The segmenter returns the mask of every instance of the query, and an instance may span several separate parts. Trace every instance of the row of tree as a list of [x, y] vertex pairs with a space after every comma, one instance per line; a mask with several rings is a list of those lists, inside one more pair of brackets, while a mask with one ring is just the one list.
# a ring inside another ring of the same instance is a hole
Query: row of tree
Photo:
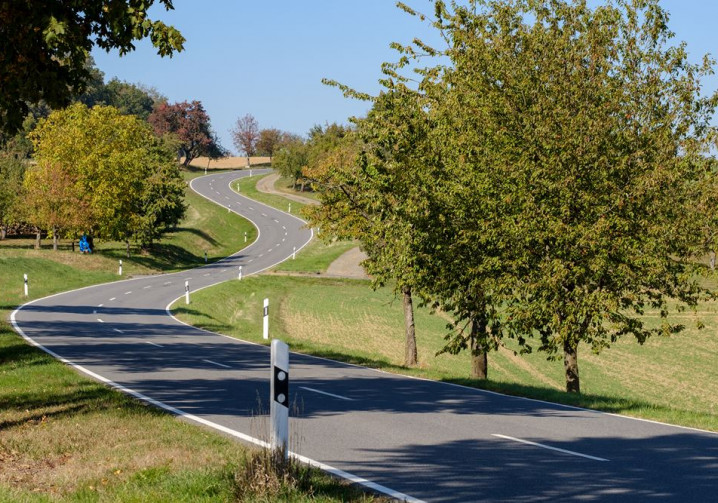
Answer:
[[[583, 0], [471, 0], [462, 5], [435, 0], [433, 18], [401, 5], [406, 12], [430, 21], [446, 46], [442, 50], [416, 40], [409, 46], [395, 45], [401, 56], [397, 63], [384, 65], [383, 91], [373, 98], [336, 83], [347, 96], [372, 100], [372, 110], [311, 163], [296, 149], [282, 161], [295, 167], [321, 191], [322, 206], [307, 208], [310, 223], [321, 227], [323, 237], [359, 238], [369, 257], [365, 265], [379, 284], [392, 280], [404, 299], [407, 322], [406, 364], [417, 363], [412, 310], [413, 296], [453, 316], [444, 351], [453, 353], [466, 349], [472, 353], [472, 376], [486, 378], [489, 353], [513, 338], [523, 352], [542, 351], [551, 359], [563, 357], [567, 391], [580, 392], [578, 353], [580, 343], [597, 353], [628, 334], [642, 344], [649, 336], [675, 334], [684, 327], [668, 320], [669, 305], [693, 306], [710, 293], [701, 287], [695, 275], [702, 269], [695, 258], [715, 239], [707, 230], [715, 227], [716, 166], [710, 154], [717, 135], [711, 123], [718, 95], [701, 96], [700, 79], [711, 71], [711, 61], [690, 64], [684, 45], [671, 45], [666, 13], [655, 0], [615, 1], [591, 10]], [[642, 316], [647, 308], [660, 312], [658, 324]], [[437, 58], [435, 65], [421, 66], [428, 56]], [[407, 68], [416, 70], [413, 81], [404, 74]]]

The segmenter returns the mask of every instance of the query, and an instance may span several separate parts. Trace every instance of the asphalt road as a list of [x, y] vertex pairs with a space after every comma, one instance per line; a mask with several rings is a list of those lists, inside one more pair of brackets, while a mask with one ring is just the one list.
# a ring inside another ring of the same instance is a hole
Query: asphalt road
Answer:
[[[324, 467], [399, 498], [441, 502], [484, 501], [718, 501], [718, 435], [710, 433], [406, 377], [292, 353], [290, 357], [291, 395], [297, 406], [290, 423], [290, 450]], [[29, 340], [88, 374], [171, 411], [253, 443], [267, 438], [269, 349], [189, 327], [166, 315], [166, 306], [184, 294], [184, 282], [188, 279], [191, 291], [227, 280], [236, 280], [239, 264], [245, 274], [254, 274], [290, 256], [312, 238], [299, 219], [232, 193], [228, 184], [245, 173], [225, 173], [197, 178], [192, 184], [192, 189], [253, 221], [261, 233], [257, 241], [234, 256], [211, 265], [180, 273], [142, 278], [91, 287], [35, 301], [13, 313], [15, 326]]]

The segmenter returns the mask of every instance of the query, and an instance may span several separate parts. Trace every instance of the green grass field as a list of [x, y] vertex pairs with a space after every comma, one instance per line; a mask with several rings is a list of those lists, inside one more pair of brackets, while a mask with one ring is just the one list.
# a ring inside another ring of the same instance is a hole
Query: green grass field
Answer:
[[289, 206], [291, 203], [291, 213], [295, 215], [301, 215], [301, 210], [305, 205], [295, 201], [289, 201], [285, 198], [279, 195], [261, 192], [256, 189], [256, 185], [259, 179], [268, 175], [263, 175], [244, 178], [237, 182], [232, 184], [232, 188], [236, 191], [245, 196], [251, 198], [285, 212], [289, 211]]
[[[195, 266], [204, 261], [203, 251], [207, 250], [211, 261], [244, 246], [243, 229], [255, 230], [251, 224], [191, 193], [187, 196], [190, 209], [184, 222], [153, 254], [124, 257], [123, 243], [98, 243], [98, 253], [90, 255], [47, 249], [31, 250], [32, 241], [11, 239], [0, 241], [0, 413], [0, 502], [97, 501], [187, 502], [260, 501], [377, 501], [373, 497], [313, 470], [299, 469], [290, 483], [281, 483], [256, 472], [256, 452], [212, 431], [192, 425], [87, 378], [23, 341], [6, 321], [12, 309], [27, 300], [83, 286], [117, 279], [117, 258], [123, 257], [125, 274], [149, 274]], [[23, 273], [30, 275], [30, 299], [23, 296]]]

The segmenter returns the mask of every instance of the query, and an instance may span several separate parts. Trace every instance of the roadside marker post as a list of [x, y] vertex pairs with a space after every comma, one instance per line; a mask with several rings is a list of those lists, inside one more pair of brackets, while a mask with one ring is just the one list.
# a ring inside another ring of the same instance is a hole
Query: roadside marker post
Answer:
[[25, 297], [28, 297], [29, 292], [28, 289], [28, 278], [27, 274], [24, 274], [24, 293]]
[[247, 240], [247, 233], [245, 230], [244, 235], [244, 241], [246, 244]]
[[291, 201], [288, 205], [288, 213], [292, 214], [291, 213]]
[[271, 424], [270, 443], [273, 452], [281, 455], [283, 459], [287, 459], [288, 436], [289, 396], [289, 356], [288, 345], [280, 340], [276, 339], [271, 342], [271, 351], [270, 420]]
[[264, 301], [263, 314], [263, 339], [268, 340], [269, 336], [269, 321], [268, 317], [269, 303], [269, 299], [265, 297]]
[[187, 279], [185, 282], [185, 292], [186, 304], [190, 304], [189, 284], [189, 282]]
[[238, 280], [242, 280], [242, 266], [240, 265], [238, 269]]
[[118, 275], [122, 276], [123, 264], [121, 258], [119, 261]]
[[205, 251], [204, 254], [204, 260], [206, 264], [208, 260], [207, 254], [207, 251]]
[[293, 247], [292, 260], [296, 259], [295, 258], [296, 252], [296, 247], [297, 246]]
[[250, 179], [253, 175], [253, 171], [254, 170], [250, 169], [250, 175], [249, 173]]

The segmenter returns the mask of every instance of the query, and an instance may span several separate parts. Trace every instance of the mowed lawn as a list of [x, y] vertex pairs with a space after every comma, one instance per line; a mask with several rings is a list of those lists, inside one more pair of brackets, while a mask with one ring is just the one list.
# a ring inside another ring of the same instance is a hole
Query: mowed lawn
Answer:
[[[403, 368], [403, 318], [401, 302], [388, 288], [373, 292], [368, 281], [265, 275], [227, 283], [195, 293], [190, 307], [175, 305], [179, 318], [194, 325], [255, 342], [262, 342], [262, 300], [270, 298], [270, 335], [288, 342], [293, 350], [337, 359], [406, 374], [460, 383], [508, 393], [581, 406], [672, 423], [718, 431], [718, 336], [718, 317], [715, 304], [703, 304], [697, 314], [706, 326], [701, 330], [696, 329], [696, 317], [692, 312], [679, 315], [687, 330], [671, 338], [652, 338], [642, 346], [627, 337], [599, 355], [592, 354], [585, 345], [579, 347], [582, 396], [565, 394], [562, 361], [547, 361], [545, 354], [518, 355], [512, 341], [489, 357], [489, 381], [468, 380], [470, 365], [468, 353], [435, 355], [442, 349], [448, 318], [441, 314], [432, 314], [426, 309], [418, 309], [416, 315], [419, 368]], [[658, 319], [658, 313], [648, 312], [645, 317]]]
[[[238, 442], [211, 431], [185, 422], [85, 377], [25, 342], [7, 322], [10, 312], [18, 305], [32, 299], [75, 288], [119, 279], [117, 261], [123, 257], [124, 274], [150, 274], [196, 266], [204, 262], [204, 250], [211, 261], [245, 247], [243, 231], [255, 232], [252, 224], [189, 192], [186, 200], [190, 206], [185, 221], [151, 253], [139, 254], [134, 248], [130, 260], [125, 257], [124, 243], [98, 243], [98, 253], [87, 255], [69, 251], [70, 242], [63, 241], [62, 251], [54, 252], [46, 241], [42, 250], [32, 250], [32, 240], [16, 239], [0, 240], [0, 502], [80, 501], [205, 502], [240, 501], [376, 501], [374, 497], [314, 471], [305, 470], [297, 480], [282, 484], [264, 479], [252, 461], [257, 456]], [[23, 292], [23, 273], [30, 277], [30, 295], [26, 299]]]

